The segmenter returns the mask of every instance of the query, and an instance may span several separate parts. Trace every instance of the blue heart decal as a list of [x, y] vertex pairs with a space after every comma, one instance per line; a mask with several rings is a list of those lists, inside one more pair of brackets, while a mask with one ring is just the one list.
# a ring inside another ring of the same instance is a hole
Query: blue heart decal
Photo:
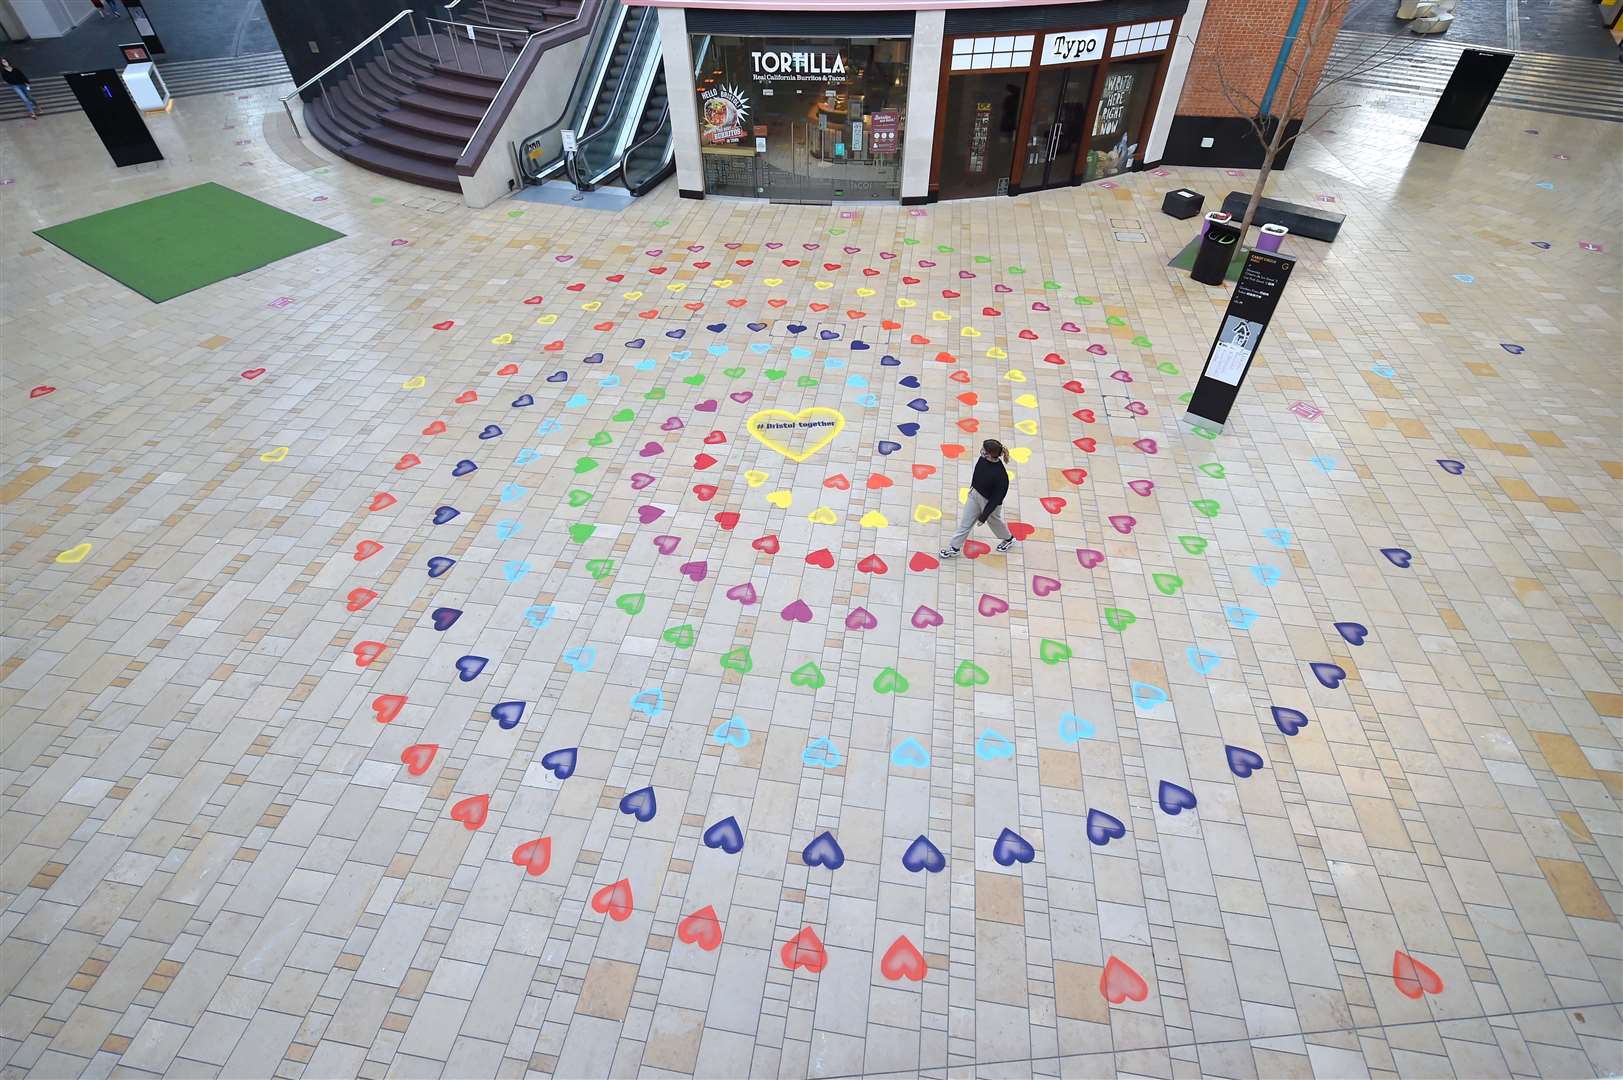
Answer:
[[734, 816], [729, 815], [706, 828], [701, 837], [706, 847], [723, 851], [728, 854], [737, 854], [742, 848], [744, 840], [742, 830]]
[[1058, 723], [1058, 735], [1063, 742], [1073, 745], [1083, 739], [1092, 739], [1095, 734], [1095, 729], [1092, 723], [1070, 712], [1061, 713]]
[[504, 565], [503, 572], [505, 579], [510, 583], [516, 582], [531, 571], [532, 567], [527, 561], [509, 560]]
[[1244, 631], [1249, 629], [1260, 616], [1260, 613], [1246, 607], [1234, 605], [1225, 606], [1225, 614], [1231, 627]]
[[442, 525], [449, 522], [459, 516], [459, 511], [453, 507], [446, 505], [437, 508], [434, 513], [432, 522], [436, 525]]
[[1412, 560], [1412, 554], [1406, 550], [1399, 548], [1384, 548], [1380, 550], [1382, 555], [1395, 565], [1401, 568], [1410, 568]]
[[917, 376], [909, 374], [897, 381], [899, 385], [912, 389], [916, 389], [920, 387], [921, 383]]
[[504, 433], [498, 425], [490, 424], [484, 427], [477, 437], [482, 440], [486, 440], [498, 437]]
[[528, 407], [534, 405], [534, 399], [531, 394], [527, 393], [521, 395], [512, 402], [510, 407], [519, 408]]
[[508, 483], [500, 490], [499, 501], [505, 503], [516, 501], [526, 497], [529, 493], [529, 489], [514, 483]]
[[1290, 547], [1292, 535], [1289, 529], [1275, 527], [1263, 530], [1262, 536], [1270, 542], [1281, 549]]
[[1244, 748], [1231, 745], [1225, 745], [1225, 753], [1229, 767], [1234, 775], [1241, 778], [1248, 778], [1257, 769], [1264, 767], [1264, 759], [1254, 751]]
[[644, 338], [639, 337], [634, 339], [629, 340], [624, 343], [625, 347], [631, 349], [641, 349], [647, 344]]
[[500, 728], [504, 730], [510, 730], [519, 724], [523, 716], [526, 705], [524, 701], [507, 701], [499, 703], [491, 709], [491, 717], [497, 721]]
[[542, 766], [548, 770], [560, 781], [566, 780], [572, 776], [575, 770], [578, 756], [576, 748], [561, 748], [547, 753], [541, 759]]
[[459, 680], [465, 682], [470, 682], [482, 672], [488, 663], [488, 658], [470, 654], [458, 658], [455, 662]]
[[713, 740], [722, 746], [730, 745], [736, 748], [742, 748], [750, 742], [751, 734], [746, 724], [741, 718], [734, 716], [720, 724], [711, 734]]
[[906, 403], [906, 407], [922, 413], [929, 411], [929, 405], [927, 400], [922, 398], [915, 398]]
[[1191, 645], [1186, 650], [1186, 658], [1190, 666], [1198, 675], [1208, 675], [1220, 665], [1221, 657], [1214, 653]]
[[450, 570], [455, 564], [456, 560], [445, 556], [435, 556], [427, 560], [428, 574], [430, 578], [438, 578]]
[[438, 607], [431, 614], [431, 620], [434, 627], [437, 631], [444, 632], [454, 625], [462, 614], [462, 610], [446, 607]]
[[891, 756], [892, 764], [901, 768], [928, 768], [931, 761], [929, 753], [916, 737], [908, 736], [894, 747]]
[[532, 628], [541, 629], [549, 624], [554, 614], [554, 607], [550, 604], [545, 605], [531, 605], [525, 609], [524, 616], [526, 620]]
[[1197, 804], [1196, 796], [1189, 790], [1167, 780], [1161, 780], [1158, 789], [1158, 801], [1162, 810], [1169, 815], [1176, 816], [1184, 810], [1193, 810]]
[[1114, 816], [1099, 810], [1090, 808], [1086, 820], [1086, 833], [1089, 840], [1095, 845], [1104, 846], [1112, 840], [1124, 837], [1126, 833], [1125, 825]]
[[925, 835], [919, 835], [905, 850], [902, 857], [903, 867], [912, 872], [927, 871], [933, 873], [939, 872], [945, 868], [945, 858], [941, 851]]
[[975, 743], [975, 755], [986, 762], [1014, 757], [1016, 747], [1007, 737], [988, 727], [981, 732]]
[[1345, 670], [1338, 665], [1326, 662], [1311, 662], [1310, 668], [1315, 676], [1322, 685], [1329, 689], [1337, 689], [1347, 677]]
[[476, 463], [468, 459], [464, 459], [457, 462], [453, 468], [452, 475], [459, 478], [467, 475], [477, 470], [478, 467]]
[[566, 650], [562, 655], [562, 660], [570, 665], [577, 673], [590, 671], [595, 663], [596, 651], [594, 646], [586, 646]]
[[880, 454], [886, 456], [902, 449], [902, 444], [889, 440], [881, 440], [878, 444], [877, 449]]
[[1271, 712], [1276, 725], [1282, 733], [1288, 736], [1293, 736], [1309, 723], [1309, 719], [1300, 711], [1285, 707], [1272, 706]]
[[619, 801], [619, 808], [622, 813], [636, 817], [639, 822], [646, 822], [653, 819], [657, 812], [657, 801], [653, 787], [649, 786], [625, 794]]
[[1250, 567], [1251, 572], [1256, 580], [1266, 587], [1272, 587], [1277, 584], [1281, 576], [1280, 570], [1276, 567], [1264, 564], [1255, 564]]
[[1144, 682], [1134, 681], [1129, 685], [1135, 706], [1142, 711], [1149, 711], [1169, 700], [1169, 695], [1164, 689]]
[[816, 836], [802, 851], [803, 862], [809, 867], [825, 867], [831, 871], [838, 870], [845, 861], [845, 854], [831, 832], [825, 831]]
[[880, 362], [881, 366], [891, 367], [900, 366], [901, 361], [893, 355], [886, 354], [882, 356]]
[[837, 768], [843, 759], [836, 745], [828, 737], [819, 737], [808, 744], [801, 754], [803, 765], [827, 769]]
[[902, 423], [897, 425], [897, 430], [905, 436], [910, 438], [916, 436], [921, 429], [920, 424], [913, 422]]
[[1019, 863], [1029, 863], [1034, 859], [1035, 851], [1031, 844], [1016, 832], [1008, 828], [1003, 828], [994, 842], [992, 853], [994, 858], [999, 864], [1007, 867]]
[[1355, 646], [1360, 646], [1364, 644], [1368, 634], [1367, 628], [1361, 624], [1354, 622], [1337, 622], [1333, 624], [1335, 628], [1348, 643]]
[[521, 523], [511, 519], [504, 519], [496, 523], [495, 528], [498, 540], [506, 541], [521, 532]]
[[657, 717], [663, 709], [663, 699], [662, 690], [658, 688], [652, 688], [641, 691], [633, 696], [630, 702], [630, 707], [634, 710], [645, 713], [651, 720]]

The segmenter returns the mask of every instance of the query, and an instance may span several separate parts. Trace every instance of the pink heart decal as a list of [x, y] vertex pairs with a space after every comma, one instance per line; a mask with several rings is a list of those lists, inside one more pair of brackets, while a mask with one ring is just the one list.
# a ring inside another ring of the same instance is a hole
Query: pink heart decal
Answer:
[[1100, 344], [1094, 343], [1087, 347], [1088, 352], [1096, 356], [1103, 356], [1108, 355], [1108, 350]]
[[965, 270], [959, 270], [958, 274], [959, 280], [966, 280], [973, 279], [977, 276], [973, 273]]
[[1105, 560], [1105, 554], [1097, 549], [1078, 548], [1076, 554], [1079, 562], [1084, 569], [1092, 569], [1102, 564]]
[[876, 617], [864, 608], [859, 606], [851, 611], [845, 618], [845, 624], [848, 629], [855, 630], [865, 630], [874, 629], [878, 625]]
[[821, 246], [816, 243], [803, 243], [802, 246], [805, 251], [815, 251]]
[[983, 594], [980, 598], [977, 607], [978, 612], [984, 617], [992, 617], [1009, 611], [1009, 605], [1004, 599], [987, 594]]
[[686, 250], [693, 253], [698, 253], [703, 251], [704, 249], [703, 245], [688, 245]]
[[[1124, 370], [1118, 370], [1111, 373], [1109, 377], [1114, 380], [1128, 385], [1134, 381], [1132, 375]], [[1097, 349], [1099, 355], [1104, 355], [1104, 350], [1096, 345], [1089, 346], [1089, 351], [1093, 352]]]
[[566, 263], [572, 260], [574, 256], [570, 254], [555, 255], [555, 260], [559, 263]]
[[661, 429], [668, 432], [682, 429], [686, 425], [679, 417], [673, 416], [666, 419], [661, 425]]
[[924, 268], [933, 268], [937, 265], [934, 261], [926, 259], [922, 259], [918, 261], [918, 266]]
[[1111, 526], [1124, 535], [1130, 534], [1136, 525], [1136, 518], [1130, 515], [1112, 515], [1108, 519]]
[[1061, 329], [1066, 332], [1075, 333], [1082, 331], [1082, 327], [1072, 321], [1067, 321], [1062, 324]]
[[1147, 415], [1149, 410], [1143, 402], [1139, 401], [1131, 401], [1125, 407], [1127, 411], [1134, 414], [1142, 417]]
[[1049, 305], [1041, 301], [1037, 301], [1032, 303], [1032, 310], [1039, 312], [1048, 312], [1052, 310]]
[[660, 507], [649, 505], [644, 505], [639, 507], [637, 512], [641, 524], [648, 525], [663, 516], [664, 510]]
[[718, 407], [718, 403], [713, 399], [708, 399], [694, 406], [696, 411], [709, 412], [715, 412]]
[[1156, 442], [1153, 438], [1145, 437], [1134, 442], [1133, 446], [1146, 454], [1155, 455], [1158, 451], [1158, 446]]
[[640, 456], [647, 458], [661, 454], [664, 448], [661, 444], [655, 441], [649, 441], [645, 445], [639, 452]]
[[730, 392], [729, 397], [734, 401], [741, 404], [748, 402], [753, 396], [752, 391]]
[[654, 483], [656, 478], [649, 474], [639, 472], [633, 474], [630, 478], [630, 485], [635, 490], [642, 490]]
[[781, 242], [775, 241], [768, 241], [765, 245], [766, 248], [770, 250], [778, 250], [783, 246]]
[[398, 238], [391, 240], [391, 246], [406, 246], [410, 242], [406, 239], [401, 238]]
[[1041, 575], [1034, 575], [1032, 582], [1032, 592], [1039, 597], [1045, 597], [1060, 590], [1062, 584], [1059, 580]]
[[746, 582], [726, 590], [725, 595], [728, 599], [734, 600], [745, 606], [754, 605], [758, 599], [756, 591], [751, 582]]
[[1137, 479], [1129, 482], [1128, 486], [1135, 494], [1146, 497], [1150, 496], [1154, 489], [1154, 485], [1153, 481], [1142, 479]]
[[994, 292], [1002, 294], [1012, 293], [1013, 289], [1004, 284], [1000, 283], [994, 285]]
[[910, 621], [913, 626], [919, 630], [942, 625], [944, 620], [938, 612], [928, 606], [920, 605], [913, 614]]
[[862, 248], [853, 246], [847, 245], [841, 249], [848, 255], [853, 255], [860, 252]]
[[653, 538], [652, 542], [655, 548], [663, 555], [672, 555], [680, 544], [680, 538], [673, 535], [663, 534]]
[[795, 599], [781, 611], [781, 616], [784, 621], [791, 621], [803, 623], [809, 623], [813, 617], [812, 609], [801, 599]]
[[656, 249], [648, 249], [643, 253], [647, 256], [657, 258], [663, 253], [663, 249]]
[[725, 242], [724, 247], [728, 250], [736, 250], [741, 246], [741, 242]]
[[896, 253], [885, 251], [881, 251], [879, 254], [882, 259], [889, 260], [897, 257]]
[[702, 581], [707, 575], [707, 563], [701, 560], [684, 563], [679, 568], [679, 572], [688, 577], [695, 583]]

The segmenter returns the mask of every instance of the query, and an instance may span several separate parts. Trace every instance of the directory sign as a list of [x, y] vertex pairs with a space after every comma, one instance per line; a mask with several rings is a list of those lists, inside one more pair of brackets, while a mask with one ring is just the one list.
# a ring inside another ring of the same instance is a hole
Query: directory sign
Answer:
[[1188, 419], [1198, 426], [1222, 426], [1226, 421], [1295, 263], [1291, 256], [1254, 250], [1249, 252], [1188, 407]]

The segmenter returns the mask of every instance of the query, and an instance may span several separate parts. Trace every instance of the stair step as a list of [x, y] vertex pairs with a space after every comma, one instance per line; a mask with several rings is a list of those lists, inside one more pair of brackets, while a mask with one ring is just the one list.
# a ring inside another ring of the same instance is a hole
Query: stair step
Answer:
[[405, 155], [447, 165], [453, 165], [461, 155], [464, 144], [451, 142], [409, 131], [394, 126], [381, 124], [361, 133], [366, 142], [393, 150]]
[[447, 191], [461, 191], [460, 183], [452, 166], [412, 156], [372, 143], [363, 143], [338, 150], [343, 157], [372, 171]]
[[452, 97], [466, 98], [480, 103], [487, 109], [501, 83], [495, 81], [472, 78], [458, 74], [437, 74], [418, 83], [418, 89], [425, 92], [433, 92]]
[[400, 106], [470, 121], [476, 123], [481, 120], [487, 110], [486, 106], [465, 99], [418, 91], [404, 96], [400, 102]]
[[379, 118], [383, 124], [456, 143], [464, 148], [478, 126], [475, 122], [445, 116], [440, 114], [424, 112], [410, 107], [403, 107], [386, 112]]

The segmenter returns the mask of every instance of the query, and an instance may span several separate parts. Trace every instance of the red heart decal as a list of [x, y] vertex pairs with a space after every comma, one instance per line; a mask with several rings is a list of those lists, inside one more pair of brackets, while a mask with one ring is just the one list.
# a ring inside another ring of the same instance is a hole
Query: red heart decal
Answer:
[[706, 260], [704, 261], [697, 261], [692, 264], [696, 269], [707, 269], [712, 265], [710, 261]]
[[394, 467], [397, 471], [404, 471], [420, 464], [420, 459], [417, 455], [409, 452], [401, 456]]
[[621, 283], [624, 279], [624, 273], [617, 273], [612, 275], [607, 276], [605, 280], [611, 283]]
[[400, 760], [405, 764], [410, 775], [419, 776], [426, 772], [430, 767], [439, 748], [437, 744], [424, 743], [409, 746], [402, 751]]
[[1120, 1004], [1127, 1000], [1142, 1001], [1147, 997], [1148, 989], [1144, 979], [1132, 968], [1112, 954], [1108, 959], [1101, 976], [1099, 985], [1101, 994], [1112, 1004]]
[[824, 262], [823, 267], [826, 271], [835, 271], [841, 268], [841, 264]]
[[719, 489], [715, 485], [705, 484], [694, 485], [693, 492], [701, 501], [707, 502], [714, 498]]
[[944, 456], [950, 459], [955, 459], [964, 453], [966, 448], [958, 444], [942, 444], [940, 448]]
[[1057, 496], [1046, 496], [1039, 500], [1041, 506], [1052, 515], [1056, 515], [1062, 511], [1066, 505], [1066, 500]]
[[358, 542], [353, 556], [354, 560], [358, 562], [368, 559], [382, 550], [382, 545], [377, 541], [368, 539]]
[[961, 419], [956, 424], [964, 431], [970, 433], [977, 432], [979, 427], [979, 421], [973, 417]]
[[887, 319], [883, 319], [881, 325], [884, 330], [895, 330], [901, 327], [901, 323]]
[[809, 308], [813, 311], [819, 313], [827, 311], [829, 308], [829, 304], [818, 302], [813, 302], [809, 304]]
[[867, 488], [871, 490], [883, 489], [893, 486], [894, 482], [882, 474], [870, 474], [866, 482]]
[[951, 364], [956, 362], [956, 357], [952, 354], [945, 351], [940, 351], [934, 358], [935, 361], [946, 364]]
[[784, 299], [769, 299], [767, 302], [770, 307], [782, 309], [788, 301]]
[[490, 794], [483, 794], [464, 798], [452, 806], [450, 813], [452, 819], [460, 822], [470, 831], [477, 830], [485, 821], [488, 815]]
[[533, 306], [541, 304], [544, 298], [540, 295], [535, 295], [522, 300], [524, 304]]
[[928, 338], [915, 333], [910, 338], [910, 343], [916, 345], [926, 345], [930, 343]]
[[363, 587], [359, 587], [348, 592], [346, 600], [346, 609], [352, 613], [363, 610], [369, 603], [376, 599], [378, 595], [375, 591]]
[[827, 954], [822, 944], [810, 927], [805, 927], [781, 947], [780, 956], [785, 966], [791, 969], [804, 968], [814, 974], [820, 972], [827, 964]]
[[1399, 949], [1394, 953], [1393, 978], [1398, 990], [1410, 999], [1418, 999], [1425, 994], [1440, 994], [1444, 988], [1443, 981], [1433, 969]]
[[854, 320], [859, 320], [866, 317], [867, 312], [852, 309], [848, 309], [846, 313], [848, 317]]
[[938, 568], [940, 564], [939, 559], [922, 552], [916, 552], [911, 557], [908, 564], [910, 571], [921, 572]]
[[708, 445], [714, 445], [723, 444], [727, 442], [725, 434], [718, 430], [713, 430], [703, 437], [703, 442]]
[[983, 307], [982, 316], [993, 317], [1001, 316], [1002, 314], [1001, 310], [994, 307]]
[[959, 369], [949, 374], [948, 378], [954, 381], [962, 384], [966, 384], [970, 382], [971, 378], [967, 371], [962, 369]]
[[881, 557], [876, 554], [871, 554], [858, 561], [857, 568], [863, 572], [875, 574], [885, 574], [888, 570], [888, 566]]
[[394, 504], [397, 500], [390, 494], [386, 492], [375, 493], [368, 509], [375, 512]]
[[655, 318], [659, 314], [657, 309], [649, 309], [647, 310], [637, 312], [638, 316], [646, 320]]
[[784, 266], [791, 267], [798, 266], [800, 261], [797, 259], [785, 259], [781, 261]]
[[849, 490], [850, 486], [850, 480], [843, 474], [836, 474], [825, 479], [822, 485], [826, 488], [841, 490]]
[[742, 267], [747, 267], [753, 264], [754, 260], [752, 259], [735, 259], [735, 265]]
[[914, 464], [911, 468], [912, 475], [916, 479], [925, 479], [934, 474], [936, 470], [935, 467], [927, 464]]
[[1017, 336], [1022, 340], [1037, 340], [1038, 335], [1028, 328], [1020, 331]]
[[1011, 534], [1018, 540], [1023, 541], [1029, 538], [1035, 531], [1035, 527], [1027, 523], [1021, 522], [1013, 522], [1008, 524]]
[[945, 289], [941, 292], [943, 297], [949, 299], [955, 299], [960, 297], [962, 293], [949, 289]]
[[915, 982], [922, 981], [927, 973], [927, 965], [923, 956], [905, 935], [897, 938], [886, 951], [881, 960], [880, 970], [883, 976], [892, 981], [898, 981], [904, 978]]
[[1093, 423], [1097, 421], [1093, 410], [1089, 409], [1080, 409], [1073, 411], [1072, 415], [1079, 420], [1085, 423]]
[[863, 268], [862, 272], [864, 276], [872, 277], [873, 276], [877, 276], [880, 272], [879, 270], [872, 268]]
[[612, 329], [614, 324], [610, 321], [605, 321], [593, 325], [593, 329], [599, 331], [607, 331]]
[[615, 921], [625, 921], [632, 913], [633, 895], [628, 879], [622, 879], [597, 891], [592, 897], [591, 905], [595, 911], [606, 914]]
[[519, 370], [519, 366], [514, 363], [508, 363], [499, 368], [497, 372], [498, 376], [510, 376], [518, 374]]
[[740, 516], [737, 512], [729, 511], [725, 511], [716, 513], [714, 519], [721, 528], [726, 531], [731, 531], [739, 522]]
[[447, 426], [443, 420], [436, 420], [430, 423], [422, 430], [421, 434], [425, 436], [432, 436], [443, 433], [447, 430]]
[[742, 298], [733, 298], [726, 301], [727, 305], [736, 309], [744, 306], [747, 301]]
[[1065, 359], [1056, 353], [1050, 352], [1042, 358], [1044, 362], [1057, 366], [1061, 366], [1067, 363]]
[[1064, 383], [1062, 388], [1070, 392], [1077, 394], [1085, 394], [1085, 387], [1077, 380], [1073, 379]]
[[966, 558], [973, 559], [977, 558], [990, 552], [991, 548], [989, 545], [975, 540], [966, 540], [963, 549], [963, 553]]
[[1062, 475], [1068, 480], [1074, 484], [1080, 485], [1084, 482], [1088, 475], [1086, 469], [1072, 467], [1062, 470]]
[[972, 407], [978, 403], [978, 393], [971, 391], [967, 391], [957, 395], [957, 399], [964, 405]]
[[375, 641], [361, 641], [354, 646], [352, 650], [358, 667], [366, 667], [376, 660], [384, 651], [384, 643]]
[[703, 303], [695, 301], [696, 302], [689, 302], [684, 304], [683, 307], [690, 311], [697, 312], [703, 309]]
[[454, 400], [456, 404], [465, 404], [472, 403], [478, 400], [477, 394], [474, 390], [469, 389], [458, 395]]
[[766, 554], [776, 554], [780, 549], [779, 539], [774, 533], [757, 538], [750, 543], [753, 548]]
[[722, 939], [721, 927], [713, 906], [707, 906], [685, 917], [677, 924], [677, 938], [685, 943], [696, 944], [705, 951], [711, 951], [718, 947]]
[[581, 282], [577, 282], [566, 286], [567, 291], [576, 292], [582, 291], [585, 287], [585, 283]]
[[407, 701], [407, 696], [396, 694], [378, 695], [371, 703], [377, 722], [387, 724], [398, 716]]
[[649, 272], [658, 275], [660, 275], [666, 272], [668, 268], [664, 266], [656, 266], [650, 268]]
[[561, 351], [564, 346], [564, 341], [560, 339], [544, 344], [543, 350], [549, 352], [554, 352]]
[[[241, 377], [250, 381], [256, 379], [266, 373], [267, 369], [263, 367], [259, 367], [246, 370], [240, 373]], [[31, 392], [30, 397], [39, 396]]]
[[549, 837], [540, 837], [523, 843], [516, 847], [512, 855], [512, 862], [523, 867], [530, 876], [542, 876], [550, 866], [551, 854], [551, 842]]
[[907, 275], [904, 275], [902, 280], [905, 285], [915, 285], [920, 283], [921, 279]]
[[[708, 469], [717, 463], [717, 459], [706, 453], [701, 452], [695, 456], [693, 469], [702, 471]], [[706, 442], [710, 441], [707, 436]]]
[[1074, 446], [1086, 453], [1092, 453], [1096, 451], [1096, 442], [1094, 438], [1090, 437], [1084, 437], [1072, 441]]
[[822, 548], [808, 554], [804, 559], [808, 564], [825, 569], [832, 568], [835, 560], [830, 550], [826, 548]]
[[453, 320], [446, 320], [441, 322], [433, 324], [432, 328], [438, 331], [450, 330], [455, 324]]

